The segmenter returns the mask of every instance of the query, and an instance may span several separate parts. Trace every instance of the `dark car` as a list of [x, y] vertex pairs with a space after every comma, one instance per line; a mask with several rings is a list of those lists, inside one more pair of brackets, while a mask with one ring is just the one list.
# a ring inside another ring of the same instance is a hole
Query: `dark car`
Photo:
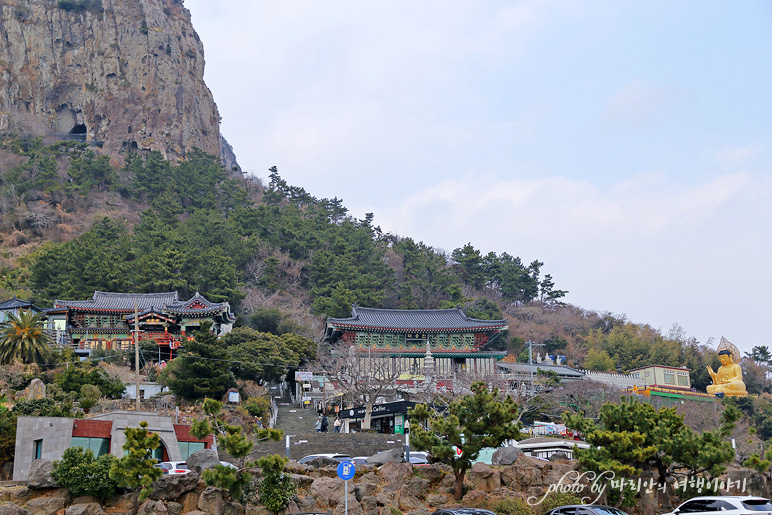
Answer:
[[488, 510], [475, 508], [459, 508], [455, 509], [441, 509], [436, 511], [431, 515], [497, 515], [493, 512]]
[[562, 506], [549, 511], [544, 515], [628, 515], [627, 513], [617, 508], [601, 505], [569, 505], [565, 506]]

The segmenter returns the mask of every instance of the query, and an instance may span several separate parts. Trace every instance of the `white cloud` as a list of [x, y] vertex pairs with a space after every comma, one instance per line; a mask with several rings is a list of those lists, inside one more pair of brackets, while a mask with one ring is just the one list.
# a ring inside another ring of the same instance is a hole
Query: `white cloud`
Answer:
[[685, 94], [674, 87], [656, 84], [646, 80], [639, 79], [628, 82], [612, 95], [602, 115], [602, 119], [614, 125], [636, 128], [643, 128], [652, 126], [660, 122], [664, 114], [677, 102], [684, 98]]

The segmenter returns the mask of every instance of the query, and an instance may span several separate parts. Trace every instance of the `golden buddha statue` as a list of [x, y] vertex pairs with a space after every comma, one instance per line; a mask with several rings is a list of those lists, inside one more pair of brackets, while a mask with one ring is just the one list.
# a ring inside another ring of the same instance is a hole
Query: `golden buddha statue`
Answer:
[[742, 371], [740, 365], [735, 362], [735, 358], [739, 356], [739, 350], [730, 342], [722, 337], [721, 341], [718, 347], [717, 352], [721, 365], [715, 373], [710, 365], [706, 368], [713, 381], [712, 385], [707, 386], [707, 393], [716, 395], [717, 397], [730, 396], [744, 396], [748, 394], [742, 376]]

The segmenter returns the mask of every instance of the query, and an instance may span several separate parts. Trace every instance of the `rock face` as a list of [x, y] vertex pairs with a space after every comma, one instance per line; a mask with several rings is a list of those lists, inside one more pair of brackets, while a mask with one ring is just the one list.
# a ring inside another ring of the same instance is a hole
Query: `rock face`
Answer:
[[205, 470], [213, 467], [219, 464], [220, 462], [217, 451], [210, 449], [203, 449], [190, 455], [186, 461], [188, 469], [196, 472], [200, 475]]
[[50, 488], [54, 488], [59, 486], [53, 478], [52, 476], [53, 470], [53, 461], [43, 459], [39, 459], [33, 461], [29, 471], [28, 486], [33, 489]]
[[211, 93], [203, 81], [204, 63], [203, 46], [191, 24], [190, 14], [180, 0], [81, 0], [61, 4], [55, 0], [21, 0], [0, 3], [0, 121], [0, 130], [71, 138], [93, 143], [115, 158], [131, 149], [160, 151], [167, 159], [178, 160], [195, 148], [224, 158], [226, 166], [235, 166], [235, 160], [229, 146], [220, 141], [219, 114]]

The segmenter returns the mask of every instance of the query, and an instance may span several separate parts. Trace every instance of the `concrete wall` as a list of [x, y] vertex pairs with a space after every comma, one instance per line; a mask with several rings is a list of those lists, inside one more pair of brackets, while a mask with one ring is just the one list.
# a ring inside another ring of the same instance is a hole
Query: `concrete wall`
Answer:
[[13, 477], [13, 481], [26, 481], [33, 460], [34, 444], [35, 440], [43, 440], [42, 453], [41, 459], [54, 460], [60, 459], [64, 451], [70, 447], [73, 424], [73, 418], [35, 417], [19, 417], [17, 423], [17, 434]]
[[113, 421], [111, 440], [111, 454], [119, 457], [124, 455], [123, 446], [125, 442], [125, 436], [124, 432], [127, 427], [139, 427], [140, 422], [148, 421], [148, 430], [159, 435], [171, 461], [181, 461], [181, 454], [171, 418], [167, 416], [159, 416], [151, 412], [123, 411], [116, 411], [92, 417], [96, 419]]

